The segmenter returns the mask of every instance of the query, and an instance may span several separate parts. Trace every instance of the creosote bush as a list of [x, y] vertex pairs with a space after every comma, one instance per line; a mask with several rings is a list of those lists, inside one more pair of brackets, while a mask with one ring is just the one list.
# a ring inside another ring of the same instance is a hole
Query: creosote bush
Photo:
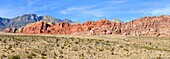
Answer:
[[21, 59], [20, 56], [21, 55], [14, 55], [16, 56], [12, 56], [7, 59]]

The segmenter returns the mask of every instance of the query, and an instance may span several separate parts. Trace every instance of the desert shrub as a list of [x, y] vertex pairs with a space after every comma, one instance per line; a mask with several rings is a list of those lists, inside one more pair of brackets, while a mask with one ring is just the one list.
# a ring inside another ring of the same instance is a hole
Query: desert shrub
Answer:
[[99, 41], [96, 41], [96, 44], [100, 44]]
[[2, 41], [1, 37], [0, 40], [1, 41]]
[[153, 43], [150, 42], [149, 44], [151, 45]]
[[58, 38], [57, 38], [56, 37], [55, 41], [57, 44], [60, 39]]
[[61, 45], [57, 44], [58, 47]]
[[72, 45], [68, 45], [69, 49], [71, 46]]
[[28, 56], [27, 57], [27, 58], [32, 59], [32, 56], [30, 55]]
[[78, 47], [74, 47], [72, 48], [74, 51], [78, 51]]
[[40, 54], [43, 56], [47, 56], [48, 55], [44, 53]]
[[121, 45], [118, 47], [123, 48], [123, 46]]
[[20, 38], [15, 38], [16, 41], [24, 41]]
[[107, 43], [106, 44], [106, 45], [111, 46], [111, 44]]
[[76, 40], [75, 44], [79, 44], [78, 40], [77, 42]]
[[70, 41], [74, 41], [75, 38], [73, 37], [68, 38], [72, 40]]
[[90, 44], [88, 47], [88, 48], [92, 49], [93, 48]]
[[63, 54], [63, 51], [61, 50], [58, 51], [60, 52], [58, 53]]
[[110, 52], [114, 51], [114, 48], [113, 48], [109, 50], [112, 51]]
[[113, 51], [111, 54], [112, 55], [114, 55]]
[[8, 49], [11, 49], [12, 47], [12, 45], [9, 45]]
[[7, 40], [3, 40], [3, 43], [7, 43]]
[[65, 46], [69, 45], [69, 41], [65, 41], [64, 43], [64, 47]]
[[130, 51], [128, 49], [124, 49], [126, 51]]
[[65, 57], [61, 55], [60, 57], [59, 55], [59, 59], [63, 59]]
[[12, 56], [7, 59], [21, 59], [20, 56], [21, 55], [14, 55], [16, 56]]
[[63, 45], [62, 47], [61, 45], [61, 49], [64, 49]]
[[32, 59], [33, 55], [34, 57], [38, 56], [34, 53], [32, 53], [28, 56], [27, 57]]
[[40, 58], [45, 59], [46, 59], [48, 58], [42, 57]]
[[105, 50], [103, 48], [99, 48], [99, 52], [100, 50], [101, 52]]
[[54, 56], [57, 56], [57, 54], [58, 53], [54, 52]]
[[84, 54], [80, 54], [79, 57], [84, 57]]
[[161, 57], [157, 57], [156, 59], [163, 59]]
[[12, 53], [16, 51], [15, 50], [11, 50]]
[[84, 57], [80, 57], [80, 59], [86, 59]]
[[5, 58], [3, 57], [7, 57], [7, 56], [3, 54], [1, 57], [1, 59]]

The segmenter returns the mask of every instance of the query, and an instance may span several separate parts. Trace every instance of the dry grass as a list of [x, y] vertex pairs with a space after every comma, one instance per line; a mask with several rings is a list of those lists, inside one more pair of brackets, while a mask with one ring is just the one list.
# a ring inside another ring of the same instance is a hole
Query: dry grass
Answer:
[[64, 35], [43, 35], [45, 34], [39, 35], [35, 35], [29, 34], [31, 35], [17, 34], [0, 34], [0, 58], [3, 59], [15, 59], [19, 58], [24, 59], [138, 59], [143, 58], [141, 59], [160, 58], [169, 58], [170, 52], [170, 38], [166, 38], [160, 37], [162, 38], [152, 37], [138, 37], [130, 36], [110, 35], [98, 35], [92, 36]]

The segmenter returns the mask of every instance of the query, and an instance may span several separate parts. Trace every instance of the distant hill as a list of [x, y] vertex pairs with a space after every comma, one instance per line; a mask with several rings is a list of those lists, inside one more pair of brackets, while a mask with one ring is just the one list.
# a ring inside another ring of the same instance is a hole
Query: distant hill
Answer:
[[60, 22], [65, 22], [72, 23], [74, 22], [68, 19], [64, 19], [64, 20], [54, 18], [48, 15], [40, 16], [35, 15], [37, 14], [23, 14], [25, 15], [15, 17], [11, 19], [5, 18], [0, 17], [0, 31], [4, 30], [6, 28], [15, 28], [13, 27], [18, 28], [23, 27], [30, 23], [34, 23], [39, 21], [42, 20], [49, 22], [52, 22], [56, 24]]

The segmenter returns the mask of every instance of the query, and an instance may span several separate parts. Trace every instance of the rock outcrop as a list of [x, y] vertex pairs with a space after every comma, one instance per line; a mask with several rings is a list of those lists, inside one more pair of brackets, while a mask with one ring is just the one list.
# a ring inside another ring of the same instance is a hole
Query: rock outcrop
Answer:
[[151, 17], [146, 17], [134, 20], [130, 22], [123, 23], [119, 22], [115, 22], [104, 19], [103, 20], [92, 22], [94, 21], [88, 21], [82, 24], [76, 23], [78, 24], [70, 24], [66, 22], [60, 22], [59, 24], [55, 24], [44, 21], [37, 22], [32, 24], [30, 24], [25, 27], [17, 29], [16, 28], [10, 29], [9, 28], [5, 30], [4, 31], [4, 32], [17, 33], [34, 34], [68, 34], [85, 35], [105, 35], [116, 34], [123, 35], [140, 36], [145, 36], [166, 37], [170, 37], [170, 16], [155, 16]]
[[8, 28], [4, 30], [4, 32], [9, 33], [17, 33], [17, 28]]
[[169, 27], [170, 23], [170, 16], [154, 16], [152, 17], [145, 17], [140, 19], [134, 20], [130, 22], [125, 23], [122, 27], [122, 34], [128, 35], [139, 36], [157, 36], [155, 37], [160, 36], [165, 36], [163, 37], [169, 36], [170, 38], [170, 25]]
[[[100, 32], [105, 32], [105, 30], [103, 30], [109, 28], [112, 23], [108, 20], [102, 20], [100, 21], [95, 22], [89, 21], [82, 24], [72, 24], [72, 25], [66, 22], [60, 22], [60, 23], [55, 25], [55, 24], [48, 22], [44, 21], [40, 21], [35, 23], [29, 24], [25, 27], [24, 27], [17, 29], [15, 30], [17, 31], [14, 31], [9, 28], [4, 30], [4, 32], [14, 33], [18, 33], [33, 34], [73, 34], [77, 32], [80, 33], [84, 33], [84, 35], [86, 31], [87, 33], [92, 35], [93, 34], [93, 35], [98, 34], [103, 34], [98, 32], [102, 31]], [[103, 27], [107, 27], [107, 28], [100, 29]], [[90, 33], [92, 32], [90, 31], [94, 31], [94, 33]], [[106, 32], [108, 32], [107, 30]]]

